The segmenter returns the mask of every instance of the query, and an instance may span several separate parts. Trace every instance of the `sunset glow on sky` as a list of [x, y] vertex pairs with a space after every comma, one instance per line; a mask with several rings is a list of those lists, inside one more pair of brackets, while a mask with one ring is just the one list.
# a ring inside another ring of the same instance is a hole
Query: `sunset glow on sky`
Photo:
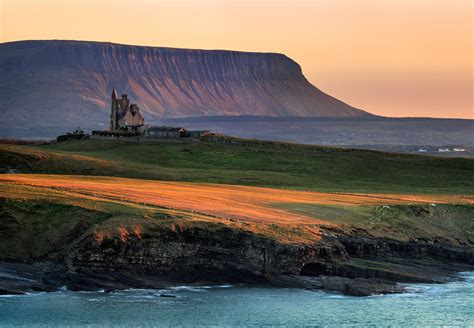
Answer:
[[140, 0], [95, 1], [79, 0], [0, 0], [0, 41], [5, 42], [30, 39], [64, 39], [105, 41], [128, 44], [185, 48], [218, 49], [284, 53], [300, 64], [306, 77], [320, 89], [354, 106], [376, 114], [390, 116], [417, 116], [474, 118], [473, 101], [473, 4], [471, 0], [281, 0], [277, 1], [263, 0], [213, 0], [164, 1]]

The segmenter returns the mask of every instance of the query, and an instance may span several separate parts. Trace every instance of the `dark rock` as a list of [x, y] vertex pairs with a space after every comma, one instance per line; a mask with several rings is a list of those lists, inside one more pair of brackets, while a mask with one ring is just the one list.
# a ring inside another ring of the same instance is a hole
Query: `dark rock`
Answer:
[[458, 246], [422, 241], [403, 242], [380, 238], [344, 236], [340, 232], [329, 234], [320, 241], [306, 244], [287, 244], [259, 235], [222, 225], [213, 224], [211, 229], [204, 224], [172, 230], [166, 226], [153, 226], [139, 237], [130, 234], [126, 242], [114, 237], [99, 242], [91, 235], [86, 235], [71, 248], [63, 263], [0, 263], [0, 293], [23, 293], [29, 291], [53, 291], [64, 285], [70, 290], [112, 290], [132, 288], [165, 288], [180, 284], [241, 282], [250, 283], [270, 283], [274, 285], [304, 288], [313, 290], [322, 289], [358, 296], [400, 292], [404, 290], [396, 283], [408, 282], [440, 283], [452, 278], [458, 271], [473, 271], [473, 249], [467, 246]]
[[375, 279], [366, 279], [360, 278], [352, 279], [335, 276], [331, 277], [327, 276], [320, 277], [322, 289], [330, 291], [334, 291], [353, 296], [368, 296], [382, 294], [386, 294], [399, 293], [404, 291], [404, 289], [398, 285], [392, 282]]
[[474, 248], [470, 246], [457, 246], [445, 244], [436, 244], [432, 242], [414, 241], [408, 242], [404, 242], [380, 238], [369, 238], [365, 237], [361, 238], [356, 236], [339, 236], [338, 239], [342, 244], [349, 255], [362, 258], [379, 258], [383, 257], [418, 258], [432, 257], [474, 264]]
[[18, 289], [14, 287], [12, 288], [8, 287], [0, 286], [0, 295], [21, 295], [26, 293], [26, 291], [24, 290]]

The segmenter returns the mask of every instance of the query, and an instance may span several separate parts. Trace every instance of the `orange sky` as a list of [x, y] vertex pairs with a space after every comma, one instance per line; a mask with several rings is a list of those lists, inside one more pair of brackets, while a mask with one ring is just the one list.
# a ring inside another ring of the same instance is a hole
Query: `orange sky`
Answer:
[[190, 0], [184, 1], [134, 0], [0, 0], [0, 42], [29, 39], [66, 39], [108, 41], [129, 44], [210, 49], [225, 49], [284, 53], [298, 62], [307, 78], [319, 88], [348, 103], [376, 114], [391, 116], [421, 116], [474, 118], [473, 101], [473, 5], [471, 0], [231, 0]]

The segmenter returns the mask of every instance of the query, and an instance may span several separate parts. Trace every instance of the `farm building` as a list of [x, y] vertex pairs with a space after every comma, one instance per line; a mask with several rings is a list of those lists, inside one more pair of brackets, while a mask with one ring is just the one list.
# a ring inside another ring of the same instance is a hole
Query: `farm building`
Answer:
[[210, 131], [205, 130], [201, 131], [201, 130], [192, 131], [194, 130], [187, 130], [183, 127], [158, 126], [152, 126], [147, 129], [145, 133], [145, 137], [154, 138], [198, 138], [207, 133]]
[[172, 127], [163, 126], [159, 127], [151, 127], [145, 131], [145, 136], [156, 138], [184, 138], [188, 137], [188, 134], [186, 129], [182, 127]]

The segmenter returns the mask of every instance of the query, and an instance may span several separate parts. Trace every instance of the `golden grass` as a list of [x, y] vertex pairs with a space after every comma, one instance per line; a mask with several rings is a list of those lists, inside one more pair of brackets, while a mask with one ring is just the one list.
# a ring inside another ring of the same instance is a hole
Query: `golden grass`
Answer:
[[[0, 180], [0, 197], [23, 201], [46, 202], [70, 205], [112, 214], [113, 218], [93, 229], [92, 234], [99, 244], [105, 239], [116, 237], [123, 241], [127, 240], [130, 235], [141, 237], [143, 227], [149, 223], [153, 225], [157, 223], [169, 225], [171, 230], [184, 230], [188, 227], [205, 223], [211, 223], [217, 227], [221, 224], [232, 228], [277, 240], [282, 243], [311, 243], [321, 241], [321, 231], [316, 225], [300, 224], [285, 224], [279, 225], [269, 222], [265, 223], [247, 222], [190, 211], [160, 207], [129, 201], [124, 198], [101, 197], [98, 192], [91, 196], [86, 193], [62, 188], [52, 187], [42, 185], [26, 184]], [[69, 220], [74, 218], [63, 218]]]
[[[275, 208], [274, 205], [280, 203], [295, 203], [354, 206], [363, 205], [413, 204], [428, 203], [463, 203], [474, 204], [474, 198], [470, 196], [399, 195], [383, 194], [364, 194], [330, 193], [300, 191], [218, 184], [171, 182], [105, 177], [54, 175], [1, 175], [0, 180], [0, 196], [8, 198], [26, 198], [40, 195], [42, 191], [50, 196], [67, 198], [82, 197], [91, 201], [104, 200], [120, 203], [132, 204], [136, 206], [156, 206], [173, 210], [178, 210], [243, 222], [273, 224], [329, 224], [324, 218], [318, 219], [300, 214], [296, 214], [281, 208]], [[9, 190], [22, 185], [26, 193], [9, 193]]]

